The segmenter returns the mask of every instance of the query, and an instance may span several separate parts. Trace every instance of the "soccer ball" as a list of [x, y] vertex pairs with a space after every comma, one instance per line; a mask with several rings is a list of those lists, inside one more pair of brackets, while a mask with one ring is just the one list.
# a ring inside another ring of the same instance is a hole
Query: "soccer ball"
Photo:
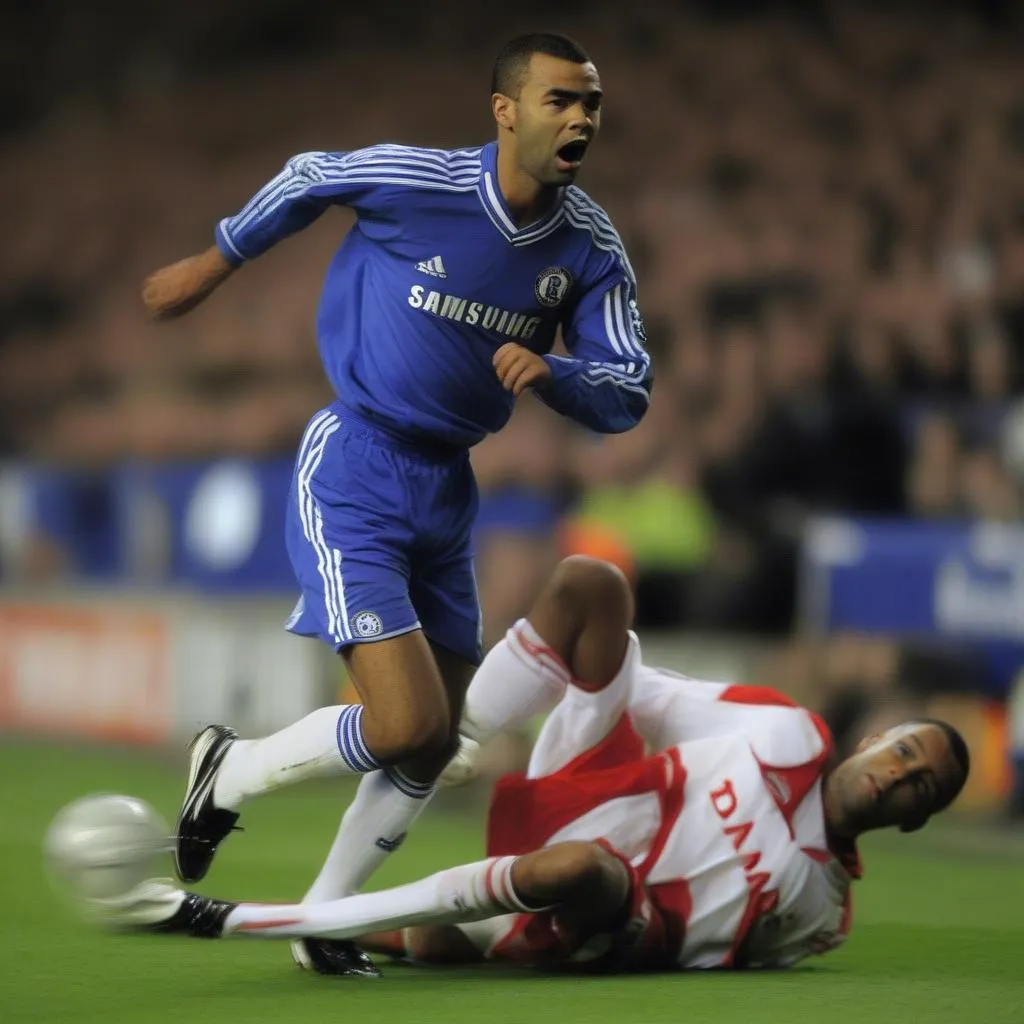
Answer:
[[80, 798], [65, 807], [56, 815], [48, 830], [44, 842], [46, 866], [58, 890], [70, 898], [86, 915], [94, 918], [112, 914], [135, 888], [158, 875], [167, 874], [163, 863], [172, 845], [170, 830], [158, 812], [144, 800], [126, 795], [94, 794]]

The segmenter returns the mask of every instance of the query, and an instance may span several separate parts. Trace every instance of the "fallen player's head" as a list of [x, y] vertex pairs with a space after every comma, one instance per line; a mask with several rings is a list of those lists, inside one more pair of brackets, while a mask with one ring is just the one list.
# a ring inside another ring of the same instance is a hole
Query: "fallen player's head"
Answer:
[[917, 831], [932, 815], [947, 808], [962, 790], [969, 774], [970, 760], [967, 746], [959, 732], [947, 723], [932, 719], [916, 719], [863, 739], [853, 754], [838, 765], [829, 775], [826, 786], [826, 808], [830, 826], [842, 835], [853, 836], [872, 829], [894, 826], [905, 832]]
[[574, 179], [589, 145], [600, 128], [601, 87], [596, 68], [584, 50], [568, 37], [552, 33], [532, 33], [510, 40], [499, 52], [492, 74], [492, 109], [499, 128], [499, 143], [512, 152], [517, 168], [543, 186], [567, 185]]

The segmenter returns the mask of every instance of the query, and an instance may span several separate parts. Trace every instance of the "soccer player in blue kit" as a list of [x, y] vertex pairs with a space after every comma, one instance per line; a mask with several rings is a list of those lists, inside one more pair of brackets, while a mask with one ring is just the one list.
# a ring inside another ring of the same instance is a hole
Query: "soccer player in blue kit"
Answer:
[[[528, 388], [549, 407], [598, 433], [622, 432], [639, 423], [650, 401], [651, 374], [632, 270], [618, 235], [603, 210], [571, 183], [599, 129], [602, 95], [597, 70], [581, 47], [563, 36], [539, 32], [505, 44], [494, 65], [491, 100], [498, 140], [482, 147], [444, 151], [387, 144], [349, 151], [298, 154], [235, 215], [217, 224], [215, 247], [152, 273], [143, 286], [143, 301], [156, 319], [179, 316], [197, 305], [245, 263], [311, 223], [332, 205], [350, 206], [359, 217], [327, 270], [318, 317], [319, 352], [338, 400], [313, 415], [301, 440], [288, 499], [286, 542], [302, 595], [286, 628], [303, 636], [318, 636], [340, 653], [363, 703], [322, 708], [267, 738], [243, 741], [227, 726], [209, 725], [193, 739], [186, 793], [177, 824], [176, 868], [189, 883], [205, 876], [219, 844], [235, 826], [243, 801], [307, 778], [347, 774], [364, 776], [306, 902], [322, 902], [355, 893], [403, 838], [433, 792], [435, 780], [456, 749], [465, 690], [483, 653], [470, 537], [478, 502], [468, 449], [508, 421], [516, 399]], [[304, 939], [292, 945], [296, 962], [324, 974], [376, 974], [376, 968], [350, 942]], [[569, 356], [550, 354], [559, 327]]]

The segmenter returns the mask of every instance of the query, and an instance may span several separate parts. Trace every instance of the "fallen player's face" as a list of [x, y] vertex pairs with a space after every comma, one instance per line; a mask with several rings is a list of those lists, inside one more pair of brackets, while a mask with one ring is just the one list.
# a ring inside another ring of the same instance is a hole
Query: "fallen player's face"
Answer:
[[589, 146], [600, 128], [601, 83], [593, 63], [578, 64], [541, 54], [534, 54], [523, 82], [517, 105], [516, 129], [518, 161], [521, 167], [543, 185], [565, 185], [574, 180]]
[[863, 740], [854, 754], [835, 769], [835, 785], [846, 822], [859, 831], [895, 825], [911, 830], [921, 825], [959, 784], [960, 769], [952, 754], [946, 734], [936, 725], [924, 723], [907, 723]]

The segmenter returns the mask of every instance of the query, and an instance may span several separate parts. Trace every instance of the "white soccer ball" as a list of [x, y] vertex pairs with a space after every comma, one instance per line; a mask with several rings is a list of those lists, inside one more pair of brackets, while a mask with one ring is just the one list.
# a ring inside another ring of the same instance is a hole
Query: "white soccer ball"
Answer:
[[172, 845], [170, 830], [161, 815], [144, 800], [126, 795], [94, 794], [81, 798], [66, 806], [56, 815], [47, 832], [44, 843], [44, 853], [49, 872], [58, 889], [71, 898], [80, 910], [93, 917], [108, 915], [139, 885], [167, 872], [165, 862]]

